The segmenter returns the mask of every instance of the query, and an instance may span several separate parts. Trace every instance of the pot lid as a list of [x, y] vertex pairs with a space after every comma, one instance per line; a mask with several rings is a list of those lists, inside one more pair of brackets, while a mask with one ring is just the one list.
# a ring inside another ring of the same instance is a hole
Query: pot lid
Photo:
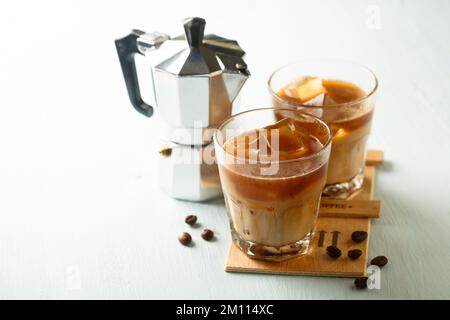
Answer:
[[214, 34], [204, 35], [205, 20], [201, 18], [195, 17], [184, 20], [185, 35], [170, 39], [175, 41], [186, 40], [186, 45], [174, 54], [156, 66], [155, 69], [168, 72], [175, 75], [186, 76], [193, 75], [191, 76], [209, 75], [222, 70], [229, 73], [236, 73], [248, 75], [247, 66], [242, 58], [245, 53], [236, 41], [220, 37]]

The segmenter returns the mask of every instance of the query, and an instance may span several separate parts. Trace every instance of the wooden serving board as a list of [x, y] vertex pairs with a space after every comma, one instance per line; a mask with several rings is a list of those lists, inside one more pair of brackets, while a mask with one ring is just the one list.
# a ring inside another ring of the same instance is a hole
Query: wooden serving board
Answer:
[[[347, 200], [322, 199], [315, 233], [313, 234], [310, 253], [302, 257], [281, 262], [268, 262], [250, 259], [235, 245], [231, 244], [225, 269], [228, 272], [239, 272], [269, 274], [300, 275], [351, 277], [365, 276], [368, 259], [368, 252], [370, 233], [371, 218], [378, 218], [380, 211], [380, 201], [373, 200], [376, 166], [383, 164], [383, 151], [370, 150], [367, 155], [364, 181], [362, 189], [354, 194]], [[342, 256], [335, 260], [326, 255], [326, 247], [333, 244], [338, 246], [342, 252]], [[357, 230], [366, 231], [369, 236], [363, 243], [354, 243], [351, 239], [352, 232]], [[347, 256], [347, 252], [352, 249], [360, 249], [364, 253], [358, 260], [350, 260]]]

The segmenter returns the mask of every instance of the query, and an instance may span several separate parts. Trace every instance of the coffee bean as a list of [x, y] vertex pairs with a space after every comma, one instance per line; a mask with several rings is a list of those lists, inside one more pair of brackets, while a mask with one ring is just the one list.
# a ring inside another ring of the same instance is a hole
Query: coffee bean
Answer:
[[366, 277], [359, 277], [361, 278], [356, 278], [354, 282], [354, 286], [358, 289], [366, 289], [367, 287], [367, 282], [368, 278]]
[[186, 232], [182, 232], [178, 238], [178, 239], [180, 243], [186, 246], [190, 244], [192, 240], [192, 238], [190, 234]]
[[159, 152], [162, 157], [166, 158], [171, 156], [172, 152], [172, 148], [168, 146], [163, 146], [160, 150]]
[[368, 236], [367, 232], [363, 231], [356, 231], [352, 233], [351, 237], [354, 242], [359, 243], [365, 240], [366, 240], [367, 236]]
[[371, 265], [375, 265], [381, 268], [387, 264], [388, 262], [388, 261], [387, 257], [383, 256], [377, 256], [371, 260]]
[[334, 246], [328, 246], [326, 249], [328, 255], [332, 258], [336, 259], [340, 257], [341, 255], [341, 250], [338, 248]]
[[359, 249], [352, 249], [354, 250], [349, 250], [347, 255], [350, 259], [355, 260], [359, 258], [362, 254], [362, 251]]
[[212, 240], [214, 236], [214, 232], [212, 230], [208, 229], [204, 229], [201, 235], [201, 236], [204, 240], [208, 241]]
[[192, 226], [193, 224], [194, 226], [197, 221], [197, 216], [195, 215], [188, 215], [185, 219], [185, 223], [187, 223], [187, 224]]

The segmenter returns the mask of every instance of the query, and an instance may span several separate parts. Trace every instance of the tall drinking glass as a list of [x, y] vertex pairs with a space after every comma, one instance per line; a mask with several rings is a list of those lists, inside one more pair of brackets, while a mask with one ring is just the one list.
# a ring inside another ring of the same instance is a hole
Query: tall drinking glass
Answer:
[[279, 261], [302, 255], [308, 252], [311, 235], [316, 223], [321, 193], [325, 183], [332, 138], [330, 129], [323, 121], [316, 117], [290, 109], [261, 108], [252, 110], [235, 115], [221, 125], [214, 135], [215, 153], [219, 168], [220, 177], [230, 223], [232, 238], [236, 245], [251, 258], [275, 261]]
[[331, 127], [333, 134], [333, 144], [330, 157], [326, 185], [322, 195], [337, 198], [346, 198], [362, 186], [364, 175], [364, 167], [366, 151], [366, 143], [370, 132], [374, 108], [374, 101], [378, 83], [374, 74], [368, 69], [360, 65], [345, 61], [320, 59], [299, 61], [280, 68], [271, 75], [268, 81], [269, 90], [275, 107], [284, 108], [290, 108], [314, 115], [322, 119]]

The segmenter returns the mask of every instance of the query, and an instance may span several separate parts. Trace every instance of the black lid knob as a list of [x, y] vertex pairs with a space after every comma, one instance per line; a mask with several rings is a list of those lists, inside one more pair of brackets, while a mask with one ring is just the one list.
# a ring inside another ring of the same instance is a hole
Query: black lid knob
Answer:
[[202, 18], [196, 17], [192, 17], [194, 18], [189, 18], [185, 19], [184, 26], [187, 41], [188, 41], [190, 47], [193, 48], [199, 48], [203, 41], [205, 24], [206, 24], [205, 20]]

